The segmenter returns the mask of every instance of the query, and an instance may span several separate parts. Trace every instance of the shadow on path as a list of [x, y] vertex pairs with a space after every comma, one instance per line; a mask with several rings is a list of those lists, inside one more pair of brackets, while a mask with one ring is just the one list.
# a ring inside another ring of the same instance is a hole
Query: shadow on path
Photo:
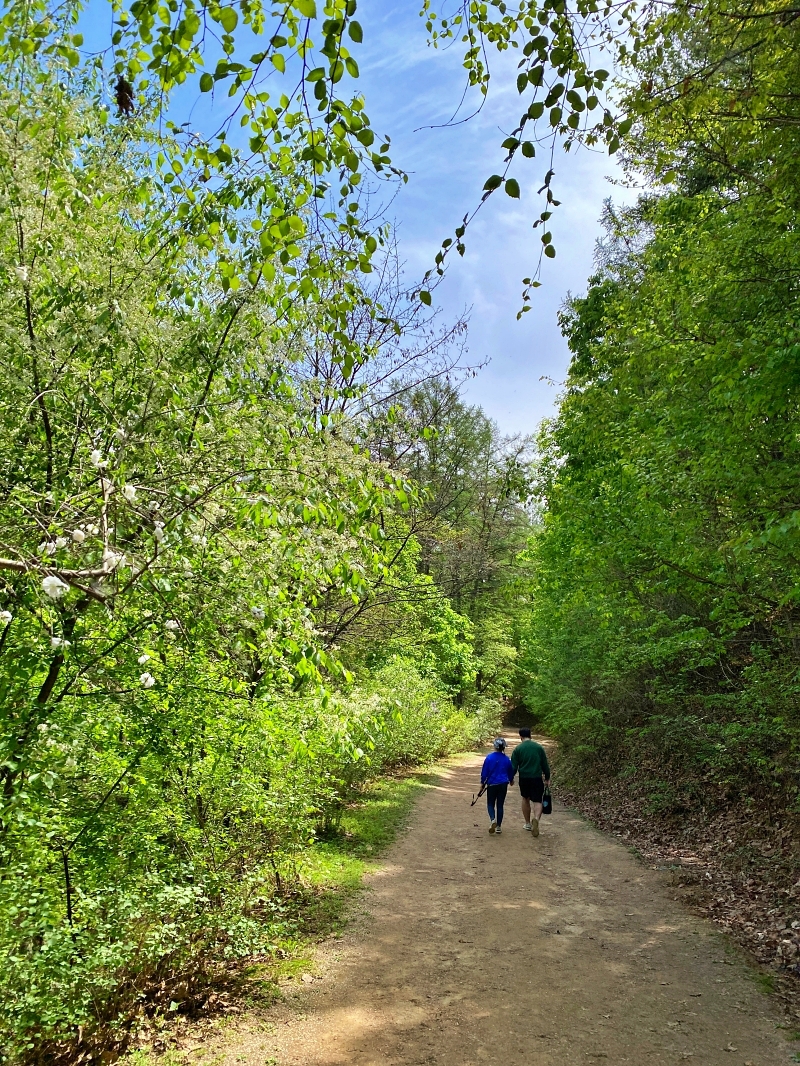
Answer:
[[214, 1050], [216, 1063], [252, 1066], [404, 1066], [414, 1064], [470, 1066], [497, 1061], [507, 1066], [570, 1066], [597, 1061], [653, 1066], [689, 1062], [699, 1066], [778, 1066], [792, 1062], [792, 1052], [776, 1025], [781, 1021], [737, 957], [729, 957], [721, 935], [675, 903], [662, 876], [639, 865], [626, 849], [557, 805], [538, 839], [523, 831], [516, 789], [509, 791], [503, 836], [490, 836], [483, 800], [470, 809], [482, 756], [474, 755], [448, 767], [420, 798], [407, 830], [390, 850], [361, 903], [365, 909], [344, 940], [321, 949], [319, 981], [288, 996], [263, 1017], [247, 1019]]

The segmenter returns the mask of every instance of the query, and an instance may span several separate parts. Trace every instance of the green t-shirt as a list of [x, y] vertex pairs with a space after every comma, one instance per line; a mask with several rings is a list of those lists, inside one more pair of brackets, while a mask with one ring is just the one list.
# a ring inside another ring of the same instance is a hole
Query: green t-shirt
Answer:
[[530, 739], [525, 739], [514, 748], [511, 754], [511, 760], [513, 768], [520, 778], [540, 778], [543, 774], [546, 779], [550, 779], [550, 769], [545, 750], [541, 745]]

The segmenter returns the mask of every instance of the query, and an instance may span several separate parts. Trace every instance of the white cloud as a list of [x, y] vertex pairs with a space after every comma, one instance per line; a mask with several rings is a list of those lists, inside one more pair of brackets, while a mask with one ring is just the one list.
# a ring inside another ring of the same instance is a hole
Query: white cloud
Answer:
[[[522, 191], [521, 200], [512, 202], [501, 190], [487, 201], [468, 230], [466, 256], [453, 255], [448, 274], [434, 296], [451, 318], [472, 307], [468, 345], [472, 363], [489, 356], [492, 362], [467, 386], [467, 398], [481, 405], [508, 432], [533, 432], [542, 418], [552, 414], [558, 390], [541, 376], [563, 381], [570, 355], [558, 328], [557, 313], [568, 292], [584, 292], [591, 271], [603, 200], [608, 196], [630, 199], [630, 195], [605, 181], [606, 174], [619, 175], [615, 164], [604, 152], [555, 153], [554, 194], [562, 203], [549, 222], [558, 256], [545, 262], [542, 287], [533, 293], [532, 309], [518, 322], [523, 277], [530, 275], [539, 256], [541, 230], [531, 229], [544, 203], [536, 193], [550, 162], [543, 154], [514, 166]], [[358, 57], [368, 112], [376, 130], [391, 133], [393, 162], [410, 173], [409, 183], [400, 190], [389, 211], [399, 224], [400, 251], [411, 277], [421, 276], [431, 265], [441, 242], [479, 202], [484, 180], [503, 167], [502, 140], [515, 126], [522, 108], [514, 83], [518, 51], [490, 55], [493, 78], [487, 104], [470, 122], [444, 129], [421, 128], [449, 119], [460, 100], [464, 82], [460, 42], [447, 51], [428, 49], [424, 24], [412, 6], [375, 0], [361, 0], [359, 11], [366, 42]]]

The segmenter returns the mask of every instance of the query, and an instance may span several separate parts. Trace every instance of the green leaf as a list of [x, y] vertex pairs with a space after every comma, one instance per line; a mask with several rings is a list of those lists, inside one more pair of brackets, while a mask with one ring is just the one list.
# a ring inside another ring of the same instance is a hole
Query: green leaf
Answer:
[[549, 258], [555, 258], [556, 254], [555, 249], [552, 244], [548, 244], [544, 249], [544, 254]]
[[224, 29], [228, 33], [232, 33], [235, 29], [238, 23], [238, 12], [232, 7], [227, 7], [219, 9], [219, 21]]
[[486, 191], [492, 191], [500, 186], [503, 182], [503, 178], [499, 175], [492, 175], [485, 183], [483, 189]]
[[540, 65], [532, 69], [528, 74], [528, 80], [532, 85], [537, 87], [542, 85], [544, 78], [544, 66]]
[[201, 75], [199, 85], [201, 93], [211, 91], [214, 83], [212, 75], [207, 72]]
[[313, 19], [317, 17], [317, 10], [314, 0], [294, 0], [294, 5], [300, 14], [306, 18]]
[[359, 43], [363, 42], [363, 31], [361, 25], [356, 21], [351, 21], [348, 26], [348, 33], [350, 37], [354, 42]]
[[520, 190], [518, 182], [512, 178], [508, 178], [505, 183], [505, 191], [511, 198], [520, 198]]
[[425, 290], [420, 290], [419, 294], [419, 298], [422, 303], [428, 306], [430, 306], [432, 302], [431, 293]]
[[283, 54], [279, 52], [275, 52], [270, 58], [273, 65], [279, 72], [284, 73], [286, 68]]

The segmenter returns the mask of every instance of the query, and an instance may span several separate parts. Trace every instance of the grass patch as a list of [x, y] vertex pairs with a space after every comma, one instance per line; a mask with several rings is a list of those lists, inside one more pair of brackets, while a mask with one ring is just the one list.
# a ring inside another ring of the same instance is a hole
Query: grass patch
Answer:
[[307, 935], [318, 936], [337, 934], [344, 925], [346, 904], [360, 887], [364, 876], [379, 865], [380, 855], [393, 841], [406, 820], [417, 798], [434, 781], [434, 774], [414, 772], [407, 775], [384, 778], [373, 783], [344, 811], [337, 832], [319, 840], [302, 857], [301, 875], [312, 891], [304, 911], [302, 926]]
[[762, 992], [769, 995], [774, 995], [776, 988], [775, 976], [771, 974], [760, 972], [753, 973], [753, 980]]

